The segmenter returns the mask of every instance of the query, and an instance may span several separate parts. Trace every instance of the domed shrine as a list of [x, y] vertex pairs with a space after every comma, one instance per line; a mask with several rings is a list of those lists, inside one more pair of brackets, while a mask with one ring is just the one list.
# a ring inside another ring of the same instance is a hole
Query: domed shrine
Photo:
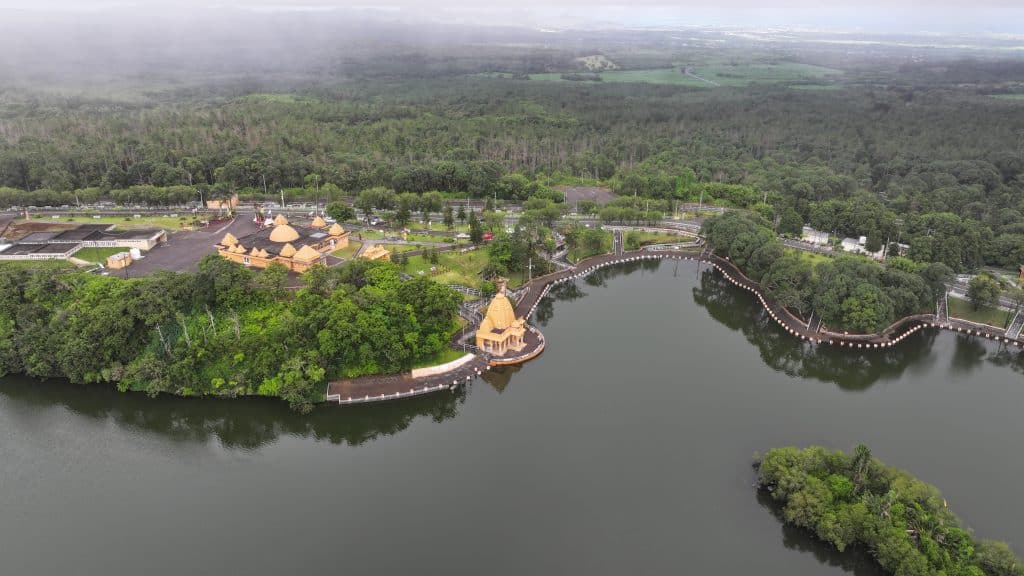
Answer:
[[348, 246], [350, 233], [337, 223], [330, 226], [319, 216], [314, 219], [309, 226], [292, 225], [284, 214], [278, 214], [272, 221], [264, 220], [265, 225], [255, 233], [238, 238], [228, 232], [216, 246], [220, 255], [225, 258], [251, 267], [264, 268], [275, 262], [283, 264], [291, 271], [303, 272], [315, 264], [326, 262], [325, 254]]
[[526, 346], [526, 323], [524, 318], [515, 316], [514, 307], [506, 294], [506, 280], [499, 278], [497, 282], [498, 291], [487, 308], [486, 315], [476, 333], [476, 346], [486, 352], [496, 356], [503, 356], [510, 352], [521, 352]]

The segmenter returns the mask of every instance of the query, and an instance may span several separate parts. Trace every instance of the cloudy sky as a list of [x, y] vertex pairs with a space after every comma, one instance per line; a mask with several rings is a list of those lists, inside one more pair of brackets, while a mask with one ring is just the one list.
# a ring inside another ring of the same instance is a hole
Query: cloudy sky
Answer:
[[31, 12], [41, 13], [112, 12], [126, 14], [160, 10], [201, 14], [236, 9], [270, 12], [278, 11], [311, 12], [359, 9], [365, 12], [404, 18], [466, 23], [488, 22], [536, 27], [674, 27], [691, 25], [804, 28], [874, 32], [929, 32], [975, 34], [981, 33], [1024, 34], [1024, 0], [700, 0], [639, 0], [632, 2], [596, 0], [381, 0], [374, 2], [361, 0], [0, 0], [0, 16]]

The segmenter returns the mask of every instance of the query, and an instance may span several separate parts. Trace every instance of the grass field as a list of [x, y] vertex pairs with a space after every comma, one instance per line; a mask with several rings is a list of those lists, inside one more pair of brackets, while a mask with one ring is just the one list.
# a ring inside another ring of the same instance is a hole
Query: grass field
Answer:
[[812, 265], [815, 266], [820, 263], [829, 261], [831, 258], [825, 255], [788, 248], [784, 249], [788, 253], [795, 254]]
[[392, 254], [396, 254], [406, 252], [421, 250], [425, 248], [424, 246], [407, 244], [387, 244], [381, 243], [377, 245], [384, 247], [392, 253]]
[[1007, 311], [989, 307], [982, 307], [977, 310], [975, 310], [972, 304], [968, 301], [950, 296], [948, 299], [949, 312], [948, 316], [986, 324], [998, 327], [1005, 328], [1007, 324], [1012, 317], [1012, 313]]
[[596, 255], [603, 254], [611, 252], [613, 243], [613, 236], [611, 231], [603, 231], [603, 240], [600, 248], [595, 250], [588, 250], [581, 247], [570, 250], [567, 256], [569, 262], [576, 263], [583, 259]]
[[994, 98], [1005, 100], [1024, 101], [1024, 94], [996, 94], [991, 96]]
[[[473, 287], [479, 287], [481, 280], [481, 273], [488, 263], [488, 254], [484, 248], [466, 252], [447, 252], [439, 254], [438, 264], [432, 264], [422, 255], [409, 257], [404, 272], [414, 276], [422, 273], [443, 284], [450, 284], [455, 283]], [[432, 274], [430, 271], [431, 267], [435, 267], [438, 271]]]
[[129, 248], [119, 247], [109, 247], [97, 248], [87, 247], [79, 250], [73, 254], [73, 257], [84, 261], [103, 264], [105, 267], [107, 257], [120, 252], [128, 252]]
[[447, 363], [458, 359], [465, 355], [464, 351], [446, 348], [437, 355], [431, 358], [413, 364], [413, 369], [435, 366]]
[[332, 256], [345, 259], [351, 259], [361, 247], [363, 243], [356, 241], [350, 241], [347, 247], [332, 252]]
[[[775, 64], [717, 64], [692, 67], [693, 76], [684, 74], [681, 69], [686, 66], [681, 64], [672, 68], [637, 70], [610, 70], [596, 73], [603, 82], [620, 82], [668, 84], [712, 88], [719, 86], [744, 86], [754, 83], [772, 83], [805, 82], [809, 80], [822, 80], [843, 74], [840, 70], [805, 64], [788, 62]], [[595, 81], [574, 81], [562, 79], [563, 72], [530, 74], [530, 80], [590, 83]], [[828, 85], [813, 85], [802, 84], [800, 89], [830, 89]]]
[[[191, 215], [184, 220], [167, 216], [146, 216], [138, 218], [119, 216], [101, 216], [97, 218], [89, 216], [63, 217], [56, 219], [49, 217], [33, 217], [30, 222], [37, 223], [68, 224], [113, 224], [120, 228], [151, 228], [156, 227], [171, 230], [179, 230], [185, 225], [191, 222]], [[24, 219], [14, 222], [14, 224], [25, 223]]]
[[630, 246], [629, 238], [636, 238], [640, 246], [644, 246], [654, 244], [664, 244], [684, 242], [691, 240], [691, 238], [676, 234], [639, 231], [630, 231], [624, 233], [624, 239], [627, 249], [634, 249]]
[[[432, 264], [422, 255], [413, 256], [409, 257], [404, 269], [406, 273], [416, 276], [423, 274], [442, 284], [458, 284], [478, 288], [483, 280], [481, 273], [487, 265], [489, 260], [486, 248], [464, 252], [445, 252], [439, 253], [438, 265]], [[509, 287], [514, 288], [524, 284], [529, 274], [525, 272], [509, 273], [508, 280]], [[432, 267], [436, 269], [433, 273], [429, 272]]]
[[4, 269], [11, 270], [17, 269], [26, 270], [31, 270], [36, 269], [41, 270], [68, 269], [68, 270], [77, 268], [74, 264], [65, 260], [30, 260], [8, 261], [0, 261], [0, 274]]

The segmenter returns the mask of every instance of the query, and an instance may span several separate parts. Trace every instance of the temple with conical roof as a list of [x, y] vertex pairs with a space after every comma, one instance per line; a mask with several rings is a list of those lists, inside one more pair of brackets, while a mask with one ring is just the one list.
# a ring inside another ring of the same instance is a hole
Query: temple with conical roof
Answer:
[[325, 263], [327, 253], [348, 246], [350, 233], [337, 223], [328, 227], [326, 222], [318, 216], [307, 226], [294, 225], [282, 214], [278, 214], [267, 226], [252, 234], [238, 238], [228, 232], [216, 246], [219, 254], [223, 257], [242, 264], [258, 268], [264, 268], [275, 262], [283, 263], [290, 271], [303, 272], [318, 263]]
[[497, 282], [498, 291], [489, 305], [485, 316], [476, 334], [476, 346], [482, 350], [494, 356], [503, 356], [511, 352], [521, 352], [526, 346], [526, 323], [524, 318], [515, 316], [514, 307], [506, 294], [506, 279], [499, 278]]

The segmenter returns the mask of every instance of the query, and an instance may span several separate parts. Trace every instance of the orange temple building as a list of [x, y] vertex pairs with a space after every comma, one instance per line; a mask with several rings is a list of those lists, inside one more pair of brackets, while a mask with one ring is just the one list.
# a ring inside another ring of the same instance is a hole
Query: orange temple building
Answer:
[[326, 262], [326, 253], [348, 246], [350, 233], [336, 223], [328, 227], [325, 221], [318, 216], [312, 222], [309, 227], [291, 225], [283, 214], [279, 214], [273, 221], [273, 225], [264, 228], [253, 234], [237, 238], [228, 232], [217, 246], [218, 253], [223, 257], [247, 266], [265, 268], [275, 262], [283, 264], [291, 271], [304, 272], [314, 265]]
[[503, 356], [510, 352], [521, 352], [526, 346], [525, 335], [527, 330], [524, 318], [515, 316], [514, 307], [505, 292], [506, 284], [506, 279], [498, 279], [498, 292], [494, 297], [488, 307], [486, 315], [476, 333], [476, 346], [486, 352], [496, 356]]

